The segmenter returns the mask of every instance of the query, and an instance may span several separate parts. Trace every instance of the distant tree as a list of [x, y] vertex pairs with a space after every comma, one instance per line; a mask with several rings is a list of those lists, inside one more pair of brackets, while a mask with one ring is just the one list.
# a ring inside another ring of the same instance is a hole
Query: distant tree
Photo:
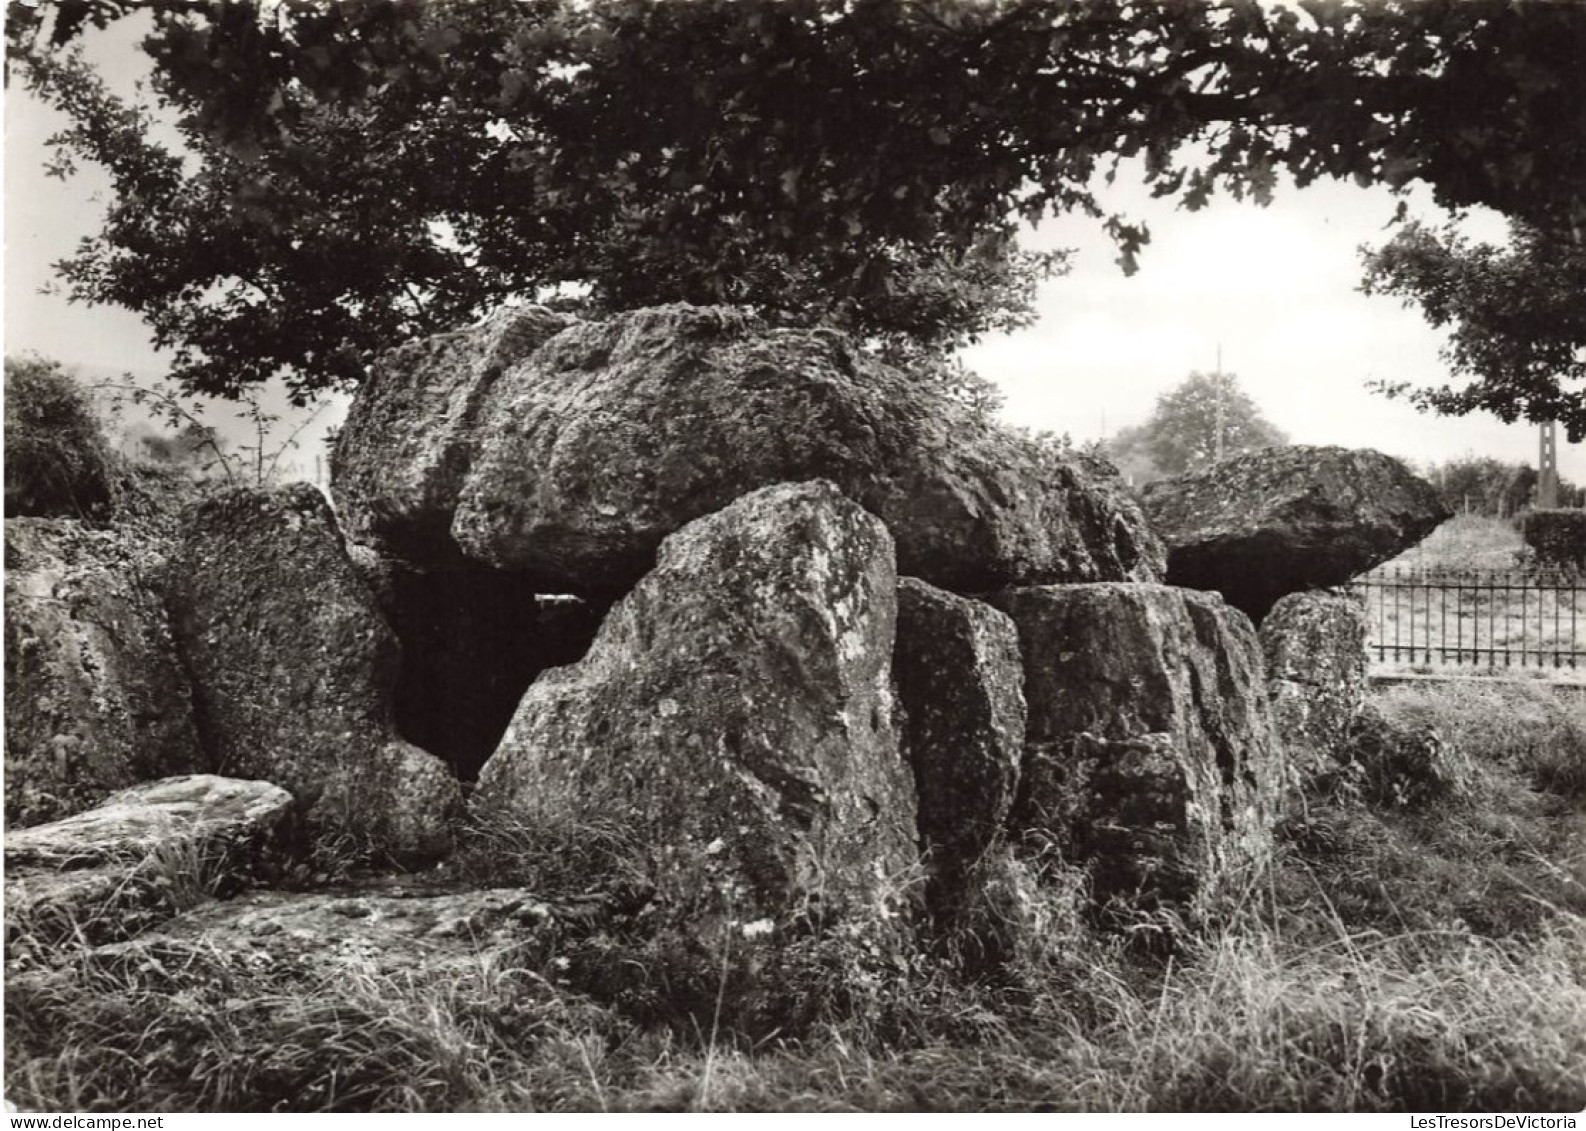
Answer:
[[1378, 389], [1392, 396], [1405, 397], [1424, 410], [1455, 416], [1485, 410], [1505, 421], [1559, 421], [1572, 443], [1586, 439], [1586, 238], [1580, 233], [1571, 236], [1522, 223], [1511, 224], [1508, 247], [1469, 242], [1452, 225], [1439, 230], [1411, 221], [1380, 249], [1364, 251], [1364, 291], [1398, 296], [1420, 309], [1430, 325], [1450, 331], [1442, 355], [1453, 375], [1466, 381], [1432, 388], [1413, 388], [1403, 383], [1379, 383]]
[[1136, 468], [1137, 481], [1186, 473], [1214, 460], [1219, 452], [1225, 455], [1288, 443], [1287, 435], [1267, 421], [1253, 400], [1241, 390], [1235, 374], [1193, 372], [1184, 382], [1159, 398], [1152, 416], [1141, 426], [1119, 432], [1108, 451], [1126, 474]]
[[[1512, 517], [1534, 504], [1538, 477], [1536, 469], [1524, 463], [1509, 463], [1490, 457], [1466, 456], [1427, 466], [1423, 475], [1437, 490], [1445, 506], [1453, 512], [1498, 517]], [[1581, 506], [1582, 489], [1567, 481], [1560, 481], [1559, 500], [1562, 507]]]
[[1113, 462], [1129, 483], [1138, 486], [1163, 478], [1165, 474], [1155, 461], [1150, 450], [1148, 428], [1145, 424], [1120, 429], [1103, 444], [1105, 456]]
[[1536, 475], [1534, 470], [1488, 457], [1467, 456], [1427, 466], [1424, 476], [1437, 490], [1445, 506], [1453, 512], [1497, 516], [1514, 512], [1517, 495], [1522, 506], [1534, 487]]

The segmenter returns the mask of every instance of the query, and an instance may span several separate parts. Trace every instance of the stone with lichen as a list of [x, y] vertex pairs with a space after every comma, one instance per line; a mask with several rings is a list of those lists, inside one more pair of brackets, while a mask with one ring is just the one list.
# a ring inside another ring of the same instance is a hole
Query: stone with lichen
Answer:
[[54, 820], [88, 808], [112, 792], [142, 781], [201, 770], [206, 764], [197, 741], [186, 680], [177, 658], [162, 597], [167, 545], [127, 528], [96, 529], [73, 519], [7, 519], [5, 543], [5, 818], [10, 827]]
[[[620, 595], [650, 568], [663, 537], [749, 492], [781, 482], [826, 478], [885, 522], [895, 539], [901, 570], [956, 591], [1033, 582], [1157, 578], [1163, 550], [1116, 478], [978, 419], [929, 382], [881, 363], [835, 332], [772, 328], [743, 309], [676, 305], [570, 325], [503, 368], [454, 361], [458, 352], [491, 356], [497, 321], [405, 350], [366, 384], [338, 444], [333, 489], [355, 535], [423, 565], [442, 565], [456, 554], [526, 577], [543, 592]], [[401, 390], [421, 387], [424, 365], [435, 364], [438, 395], [467, 406], [432, 426], [416, 419], [434, 406]]]
[[399, 740], [390, 719], [400, 653], [397, 642], [349, 559], [327, 502], [311, 485], [298, 484], [279, 490], [234, 489], [217, 494], [190, 509], [173, 563], [170, 595], [173, 629], [192, 686], [200, 737], [215, 767], [225, 773], [267, 780], [291, 791], [300, 806], [310, 838], [321, 843], [341, 841], [356, 851], [403, 860], [429, 859], [446, 851], [461, 798], [458, 784], [440, 760]]
[[776, 486], [752, 493], [667, 538], [655, 569], [612, 609], [584, 660], [543, 674], [527, 692], [498, 750], [485, 766], [471, 804], [488, 819], [614, 830], [637, 845], [660, 905], [704, 936], [761, 919], [782, 932], [794, 918], [833, 916], [869, 929], [893, 917], [904, 900], [916, 857], [914, 792], [895, 732], [890, 674], [897, 601], [892, 541], [884, 526], [826, 482]]
[[1215, 591], [1259, 623], [1279, 598], [1296, 591], [1339, 585], [1417, 544], [1449, 516], [1435, 490], [1394, 458], [1373, 451], [1326, 447], [1293, 446], [1264, 449], [1228, 458], [1195, 473], [1146, 485], [1142, 499], [1147, 518], [1168, 547], [1167, 581], [1174, 585]]
[[903, 744], [912, 766], [918, 796], [920, 837], [931, 870], [928, 896], [938, 917], [952, 918], [956, 905], [972, 899], [978, 869], [1000, 844], [1004, 825], [1018, 786], [1025, 736], [1025, 702], [1017, 633], [1009, 617], [984, 603], [942, 591], [912, 578], [903, 578], [898, 589], [898, 629], [893, 671], [904, 712]]
[[92, 941], [126, 937], [180, 911], [184, 904], [230, 893], [278, 863], [290, 846], [292, 795], [268, 783], [196, 774], [145, 783], [111, 795], [99, 806], [50, 823], [6, 832], [4, 849], [6, 868], [5, 902], [7, 958], [42, 957], [38, 952], [70, 937]]
[[1281, 749], [1274, 737], [1260, 646], [1248, 619], [1212, 594], [1158, 585], [1102, 584], [1009, 589], [989, 598], [1011, 617], [1019, 632], [1028, 714], [1022, 786], [1010, 820], [1014, 835], [1059, 849], [1066, 859], [1089, 866], [1097, 897], [1205, 907], [1269, 855], [1285, 777]]
[[1279, 600], [1262, 623], [1259, 633], [1265, 657], [1268, 687], [1276, 730], [1287, 750], [1290, 768], [1302, 782], [1330, 769], [1343, 750], [1357, 715], [1365, 704], [1368, 687], [1367, 623], [1363, 601], [1357, 596], [1336, 590], [1292, 594]]

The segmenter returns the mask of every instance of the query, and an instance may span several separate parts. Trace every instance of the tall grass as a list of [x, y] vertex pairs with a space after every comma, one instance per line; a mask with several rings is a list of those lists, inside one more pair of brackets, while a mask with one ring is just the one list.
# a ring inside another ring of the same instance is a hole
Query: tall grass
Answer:
[[[11, 977], [6, 988], [7, 1095], [22, 1107], [81, 1110], [1024, 1110], [1577, 1111], [1586, 1105], [1586, 876], [1570, 867], [1586, 850], [1576, 766], [1577, 708], [1533, 689], [1398, 690], [1377, 700], [1387, 717], [1434, 726], [1475, 765], [1473, 787], [1401, 808], [1336, 794], [1310, 796], [1282, 828], [1274, 867], [1217, 921], [1176, 928], [1170, 947], [1138, 946], [1127, 933], [1075, 924], [1072, 885], [1033, 890], [1065, 927], [1036, 939], [1001, 977], [967, 978], [939, 956], [848, 968], [866, 987], [781, 1033], [740, 1026], [733, 1001], [748, 986], [738, 952], [717, 954], [690, 1024], [668, 1023], [664, 964], [623, 976], [647, 994], [610, 993], [572, 968], [594, 956], [613, 970], [656, 962], [660, 953], [603, 926], [552, 945], [469, 947], [402, 969], [347, 948], [321, 966], [260, 962], [216, 944], [149, 936]], [[471, 883], [507, 878], [571, 892], [626, 870], [628, 849], [616, 832], [594, 839], [589, 856], [566, 856], [566, 840], [496, 827], [465, 857]], [[831, 977], [836, 948], [806, 972]]]
[[1528, 776], [1537, 789], [1569, 799], [1586, 798], [1586, 697], [1525, 684], [1488, 684], [1470, 680], [1451, 687], [1398, 686], [1383, 692], [1377, 703], [1391, 717], [1413, 725], [1434, 725], [1448, 740], [1479, 755], [1489, 765], [1508, 766]]
[[1073, 1009], [1074, 986], [1051, 986], [1021, 1000], [965, 990], [930, 1007], [970, 1013], [957, 1037], [884, 1044], [839, 1023], [804, 1040], [754, 1047], [641, 1027], [613, 1010], [566, 991], [497, 950], [439, 970], [401, 976], [352, 967], [310, 985], [284, 985], [227, 965], [220, 955], [135, 945], [66, 977], [27, 978], [8, 990], [8, 1090], [21, 1105], [68, 1109], [388, 1111], [545, 1110], [1576, 1110], [1586, 1103], [1586, 928], [1579, 917], [1560, 916], [1526, 944], [1443, 931], [1393, 937], [1341, 929], [1326, 943], [1300, 948], [1273, 928], [1247, 924], [1212, 934], [1146, 981], [1115, 956], [1085, 974], [1088, 1011]]

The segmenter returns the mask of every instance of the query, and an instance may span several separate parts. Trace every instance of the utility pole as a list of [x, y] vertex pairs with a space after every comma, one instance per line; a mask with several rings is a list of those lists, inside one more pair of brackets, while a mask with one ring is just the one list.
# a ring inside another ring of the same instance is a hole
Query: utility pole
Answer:
[[1213, 385], [1215, 401], [1214, 452], [1214, 462], [1223, 459], [1225, 439], [1225, 399], [1222, 383], [1221, 346], [1219, 341], [1216, 348], [1216, 367], [1213, 377]]
[[1558, 485], [1556, 421], [1545, 421], [1540, 426], [1537, 504], [1538, 509], [1549, 509], [1558, 507]]

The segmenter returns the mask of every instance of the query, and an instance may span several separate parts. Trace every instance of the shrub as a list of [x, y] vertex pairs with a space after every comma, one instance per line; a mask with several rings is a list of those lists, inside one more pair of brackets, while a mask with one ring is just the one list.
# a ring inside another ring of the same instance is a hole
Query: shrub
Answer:
[[1568, 509], [1533, 510], [1523, 517], [1521, 525], [1522, 538], [1534, 552], [1540, 565], [1586, 567], [1586, 510]]
[[1432, 724], [1400, 719], [1369, 704], [1357, 715], [1346, 742], [1345, 765], [1339, 776], [1348, 789], [1358, 791], [1368, 804], [1395, 809], [1419, 808], [1439, 802], [1464, 800], [1470, 792], [1474, 776], [1471, 760], [1458, 744], [1448, 742]]
[[104, 515], [112, 499], [112, 458], [87, 395], [57, 362], [35, 357], [5, 359], [5, 515], [99, 518]]

